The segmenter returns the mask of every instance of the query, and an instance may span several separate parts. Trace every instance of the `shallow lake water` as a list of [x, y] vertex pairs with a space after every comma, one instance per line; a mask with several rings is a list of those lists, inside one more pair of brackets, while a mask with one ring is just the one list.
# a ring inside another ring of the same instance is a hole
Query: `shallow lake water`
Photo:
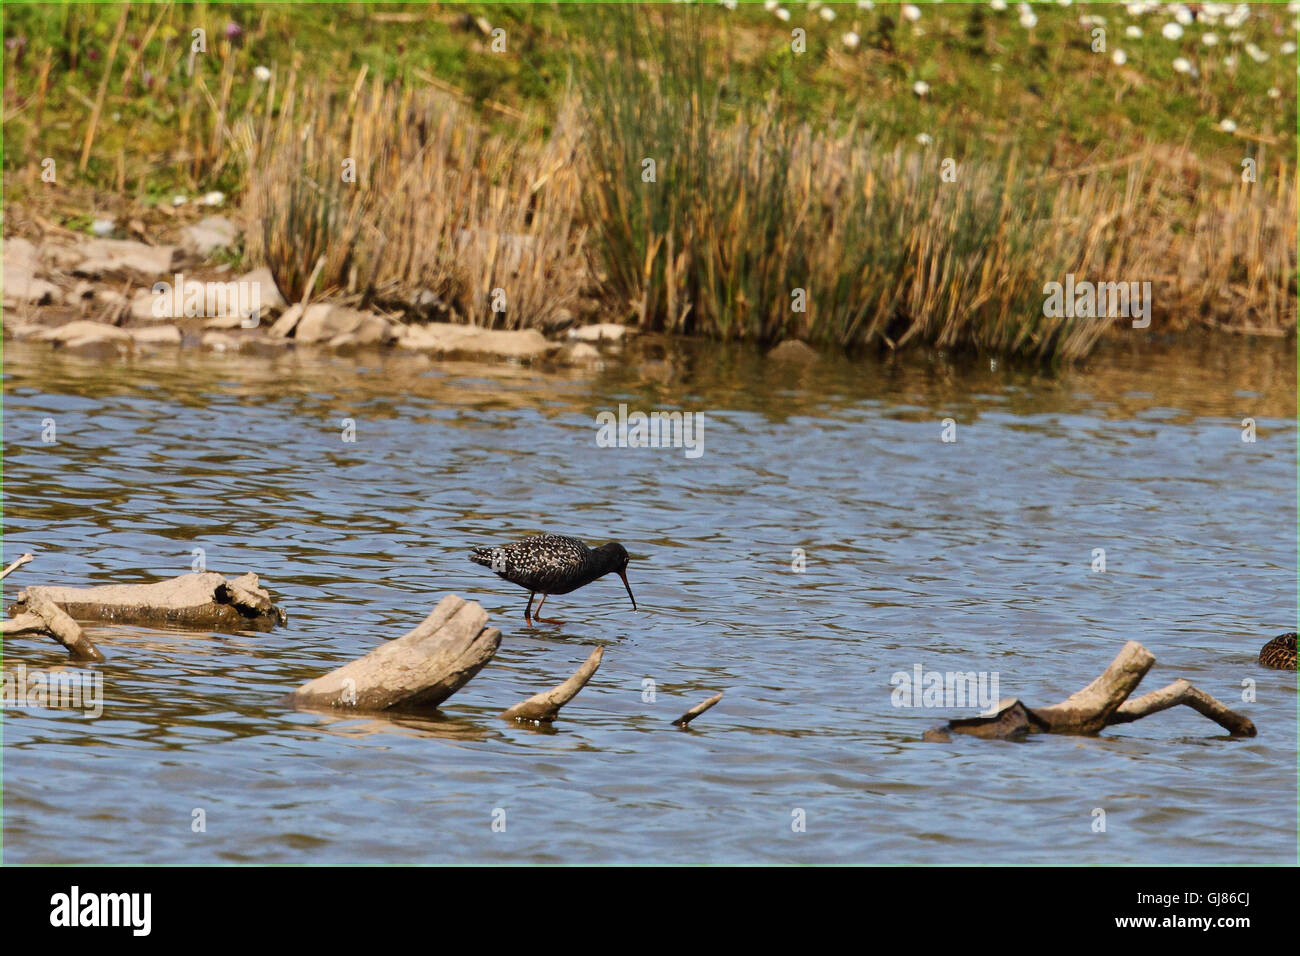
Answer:
[[[407, 355], [236, 357], [185, 351], [132, 359], [76, 357], [21, 343], [4, 343], [4, 560], [32, 550], [37, 559], [5, 580], [6, 601], [24, 584], [133, 582], [187, 573], [199, 547], [210, 571], [258, 573], [290, 619], [271, 633], [222, 634], [95, 626], [88, 631], [105, 653], [103, 714], [10, 705], [3, 716], [4, 862], [443, 862], [1294, 863], [1297, 855], [1296, 675], [1257, 666], [1260, 645], [1296, 625], [1296, 371], [1293, 344], [1217, 340], [1135, 350], [1112, 347], [1083, 368], [1054, 375], [926, 360], [826, 359], [813, 366], [777, 364], [748, 349], [642, 343], [598, 370], [555, 370], [436, 361]], [[1254, 719], [1260, 735], [1239, 740], [1185, 707], [1086, 737], [1036, 735], [1023, 742], [921, 742], [923, 731], [976, 707], [897, 707], [894, 674], [969, 672], [997, 675], [999, 696], [1053, 704], [1092, 680], [1130, 639], [1157, 655], [1142, 692], [1183, 677]], [[495, 660], [430, 718], [331, 717], [284, 708], [285, 692], [409, 630], [448, 592], [481, 602], [505, 636]], [[546, 604], [563, 625], [525, 627], [524, 592], [467, 561], [468, 549], [546, 529], [626, 545], [637, 612], [615, 575]], [[596, 413], [618, 408], [704, 412], [703, 450], [597, 447]], [[597, 643], [606, 646], [603, 666], [548, 731], [502, 722], [501, 709], [567, 678]], [[9, 639], [3, 668], [66, 668], [63, 650], [46, 640]], [[669, 721], [719, 690], [724, 700], [683, 732]], [[1243, 418], [1255, 419], [1257, 441], [1242, 442]]]

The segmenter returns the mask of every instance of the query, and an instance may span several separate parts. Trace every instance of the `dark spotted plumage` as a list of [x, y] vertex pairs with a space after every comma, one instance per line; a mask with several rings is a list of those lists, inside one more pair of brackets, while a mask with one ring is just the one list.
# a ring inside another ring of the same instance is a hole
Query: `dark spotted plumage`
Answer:
[[1261, 650], [1259, 656], [1259, 663], [1270, 668], [1289, 670], [1297, 670], [1297, 632], [1291, 632], [1279, 636], [1268, 642]]
[[[532, 600], [539, 592], [543, 596], [537, 607], [538, 613], [547, 596], [554, 594], [567, 594], [609, 573], [619, 573], [636, 610], [636, 604], [625, 574], [629, 559], [626, 550], [618, 543], [609, 543], [593, 549], [578, 539], [562, 535], [540, 534], [504, 546], [474, 549], [469, 557], [472, 562], [491, 569], [501, 577], [530, 591], [525, 617], [527, 624], [532, 622]], [[560, 623], [546, 620], [537, 615], [536, 620], [546, 623]]]

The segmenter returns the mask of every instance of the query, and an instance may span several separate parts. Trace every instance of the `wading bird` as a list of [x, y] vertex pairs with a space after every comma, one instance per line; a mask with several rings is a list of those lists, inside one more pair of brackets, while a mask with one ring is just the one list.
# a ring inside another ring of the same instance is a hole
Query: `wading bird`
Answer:
[[[621, 544], [611, 542], [593, 549], [580, 540], [572, 537], [541, 533], [504, 546], [473, 549], [470, 556], [472, 562], [491, 569], [500, 577], [528, 590], [530, 594], [525, 611], [525, 621], [530, 627], [534, 619], [540, 623], [557, 624], [563, 622], [540, 618], [540, 609], [549, 595], [570, 593], [610, 573], [617, 573], [623, 582], [636, 611], [636, 603], [625, 573], [630, 557]], [[534, 613], [532, 600], [539, 593], [543, 596]]]

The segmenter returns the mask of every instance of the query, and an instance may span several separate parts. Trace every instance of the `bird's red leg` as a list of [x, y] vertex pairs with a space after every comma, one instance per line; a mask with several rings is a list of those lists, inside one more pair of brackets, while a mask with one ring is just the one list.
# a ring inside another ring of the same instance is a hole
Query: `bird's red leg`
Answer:
[[535, 612], [534, 613], [534, 619], [540, 623], [553, 624], [553, 625], [563, 623], [562, 621], [551, 619], [544, 619], [540, 617], [540, 610], [546, 599], [547, 595], [544, 593], [541, 600], [538, 604]]
[[525, 610], [525, 616], [526, 626], [532, 626], [532, 619], [530, 615], [533, 600], [535, 596], [535, 592], [531, 592]]

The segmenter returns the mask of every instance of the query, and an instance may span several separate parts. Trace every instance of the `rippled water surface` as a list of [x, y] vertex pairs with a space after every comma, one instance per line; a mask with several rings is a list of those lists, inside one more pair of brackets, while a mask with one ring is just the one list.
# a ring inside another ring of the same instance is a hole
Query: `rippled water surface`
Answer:
[[[1296, 624], [1296, 364], [1289, 346], [1230, 341], [1108, 356], [1061, 376], [861, 359], [787, 367], [746, 351], [644, 344], [600, 371], [565, 371], [438, 362], [403, 355], [240, 357], [185, 353], [127, 360], [74, 357], [15, 342], [4, 345], [4, 558], [38, 554], [5, 582], [7, 599], [25, 583], [95, 584], [146, 580], [189, 572], [195, 547], [221, 573], [258, 572], [290, 619], [272, 633], [216, 634], [96, 626], [89, 632], [104, 652], [104, 714], [8, 706], [3, 721], [3, 830], [5, 862], [512, 862], [1295, 862], [1297, 677], [1256, 665], [1260, 645]], [[1092, 680], [1128, 639], [1143, 642], [1158, 658], [1143, 691], [1183, 677], [1252, 717], [1260, 736], [1237, 740], [1185, 707], [1088, 736], [921, 743], [924, 730], [969, 710], [894, 707], [890, 676], [914, 670], [996, 672], [1000, 695], [1053, 704]], [[506, 635], [496, 659], [429, 720], [331, 717], [285, 709], [286, 691], [405, 632], [449, 591], [481, 602]], [[614, 576], [547, 603], [560, 627], [524, 627], [525, 593], [466, 561], [468, 549], [545, 529], [628, 546], [637, 613]], [[704, 411], [704, 451], [597, 448], [594, 415], [618, 406]], [[500, 710], [567, 677], [598, 643], [606, 646], [603, 666], [549, 732], [501, 722]], [[65, 655], [49, 641], [8, 640], [3, 667], [57, 668]], [[724, 701], [683, 733], [669, 721], [718, 690]], [[1240, 440], [1246, 417], [1256, 420], [1258, 442]], [[342, 442], [342, 419], [355, 420], [356, 443]], [[955, 443], [940, 440], [944, 418], [955, 421]], [[795, 548], [806, 552], [806, 573], [791, 570]], [[42, 442], [44, 420], [55, 420], [57, 442]]]

